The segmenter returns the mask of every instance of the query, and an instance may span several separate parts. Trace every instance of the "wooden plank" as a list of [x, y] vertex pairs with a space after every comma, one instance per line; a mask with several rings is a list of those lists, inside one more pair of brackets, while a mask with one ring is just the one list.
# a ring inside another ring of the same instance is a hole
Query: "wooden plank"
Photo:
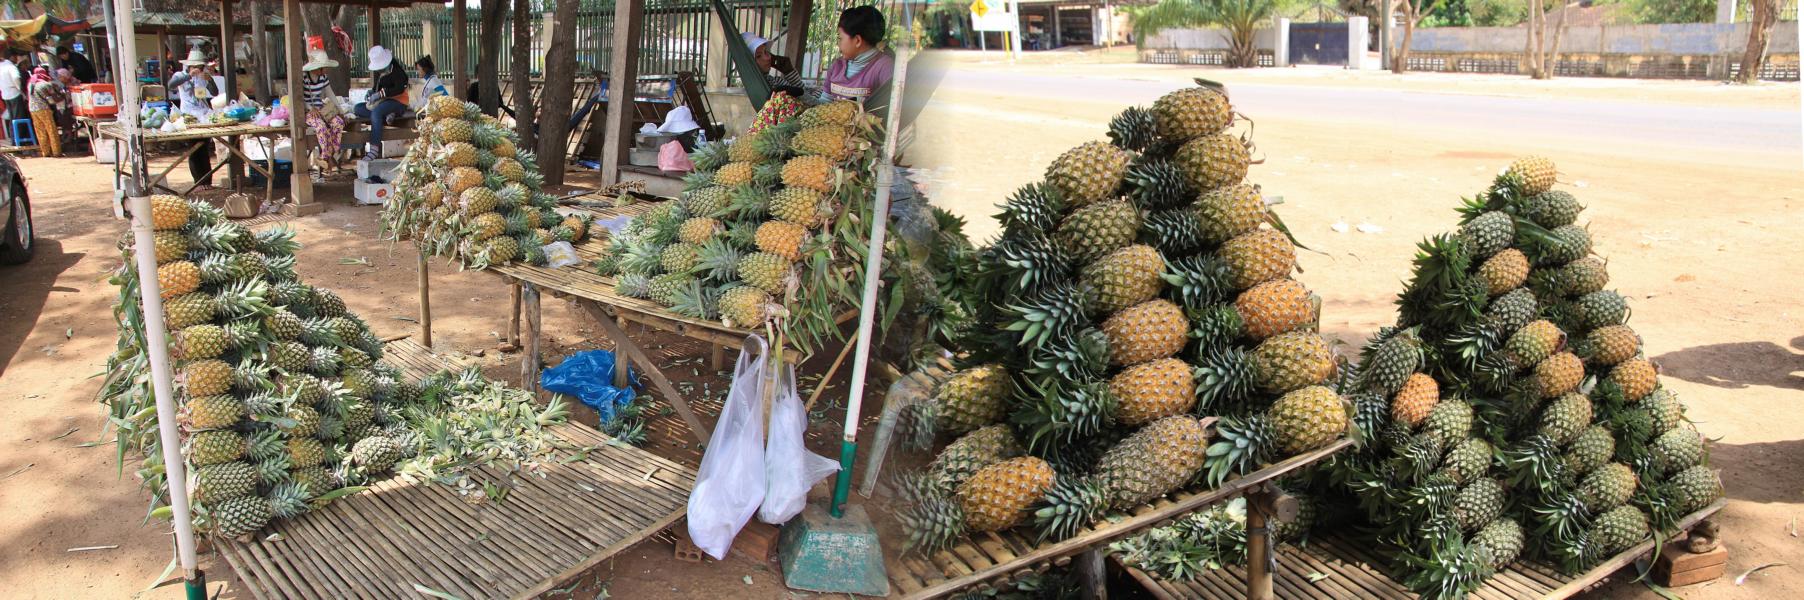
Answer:
[[[551, 560], [537, 546], [534, 540], [523, 537], [511, 528], [503, 527], [498, 530], [486, 523], [476, 511], [476, 507], [447, 489], [429, 485], [412, 498], [419, 503], [411, 509], [434, 519], [441, 518], [447, 520], [444, 529], [468, 533], [473, 538], [465, 547], [474, 548], [487, 546], [491, 549], [480, 552], [466, 552], [459, 553], [493, 559], [496, 567], [502, 574], [500, 578], [512, 578], [524, 585], [544, 573], [534, 568]], [[402, 507], [389, 507], [396, 511]]]
[[[354, 569], [344, 569], [338, 565], [345, 561], [330, 549], [330, 544], [314, 535], [296, 519], [282, 523], [278, 530], [283, 537], [272, 546], [271, 550], [282, 550], [285, 558], [280, 564], [294, 572], [290, 579], [303, 582], [321, 582], [332, 587], [332, 595], [323, 597], [370, 597], [357, 591], [366, 584], [353, 576]], [[327, 568], [328, 564], [339, 568]], [[277, 555], [272, 551], [272, 559]]]
[[[377, 519], [367, 518], [361, 505], [342, 511], [346, 517], [357, 522], [360, 528], [373, 534], [366, 537], [376, 541], [389, 557], [391, 563], [398, 563], [412, 568], [414, 575], [421, 579], [412, 583], [426, 584], [441, 590], [477, 598], [481, 580], [470, 579], [455, 565], [445, 562], [446, 552], [419, 551], [438, 545], [435, 541], [446, 537], [423, 535], [408, 522], [390, 518]], [[395, 545], [402, 544], [415, 551], [410, 553]], [[362, 504], [375, 505], [374, 501]]]
[[602, 184], [610, 185], [620, 181], [620, 165], [625, 162], [626, 143], [635, 129], [633, 125], [634, 115], [631, 106], [635, 102], [637, 73], [644, 22], [644, 2], [616, 2], [614, 14], [614, 36], [607, 74], [609, 78], [604, 146], [601, 151], [599, 160], [602, 171]]
[[1043, 545], [1019, 557], [1015, 563], [996, 565], [931, 586], [908, 597], [915, 598], [929, 598], [949, 594], [971, 585], [1003, 575], [1025, 564], [1034, 564], [1072, 555], [1091, 547], [1102, 546], [1179, 515], [1235, 496], [1255, 486], [1332, 455], [1352, 445], [1352, 440], [1341, 439], [1323, 448], [1293, 457], [1246, 475], [1223, 483], [1220, 487], [1191, 497], [1154, 512], [1125, 519], [1095, 531], [1059, 542]]
[[604, 311], [590, 303], [579, 303], [601, 323], [603, 329], [615, 342], [617, 349], [623, 350], [635, 361], [644, 366], [649, 366], [646, 375], [652, 378], [655, 385], [690, 428], [697, 440], [706, 445], [710, 436], [710, 430], [697, 419], [688, 403], [656, 365]]
[[335, 528], [325, 527], [322, 521], [330, 520], [330, 515], [323, 511], [320, 516], [307, 519], [294, 519], [289, 522], [291, 534], [298, 534], [300, 539], [306, 541], [309, 547], [319, 552], [328, 560], [322, 567], [328, 565], [346, 575], [351, 585], [351, 592], [359, 597], [375, 599], [410, 591], [388, 586], [389, 582], [372, 574], [382, 572], [363, 553], [357, 544], [351, 543], [351, 538]]
[[503, 501], [490, 509], [506, 509], [508, 520], [507, 526], [535, 536], [541, 548], [554, 555], [559, 565], [567, 561], [580, 560], [590, 549], [598, 547], [577, 530], [580, 525], [579, 516], [555, 499], [547, 499], [543, 491], [523, 482], [523, 478], [508, 476], [488, 467], [480, 467], [475, 470], [500, 485], [506, 485], [510, 490]]
[[[420, 543], [419, 548], [427, 552], [435, 552], [453, 558], [455, 565], [485, 581], [525, 586], [525, 579], [518, 566], [504, 560], [516, 557], [496, 540], [490, 540], [498, 551], [470, 551], [479, 548], [484, 534], [444, 509], [427, 496], [436, 493], [429, 490], [415, 490], [403, 496], [396, 484], [386, 482], [375, 487], [376, 494], [370, 495], [371, 506], [364, 508], [404, 529]], [[409, 513], [417, 516], [413, 520], [401, 516]]]
[[[243, 546], [248, 554], [268, 575], [267, 580], [275, 583], [274, 587], [280, 589], [280, 594], [285, 594], [291, 597], [303, 597], [302, 589], [318, 597], [331, 597], [318, 586], [330, 583], [323, 580], [314, 580], [303, 577], [295, 577], [289, 572], [281, 568], [287, 561], [278, 561], [264, 545], [266, 541]], [[282, 542], [274, 542], [270, 544], [279, 544]]]

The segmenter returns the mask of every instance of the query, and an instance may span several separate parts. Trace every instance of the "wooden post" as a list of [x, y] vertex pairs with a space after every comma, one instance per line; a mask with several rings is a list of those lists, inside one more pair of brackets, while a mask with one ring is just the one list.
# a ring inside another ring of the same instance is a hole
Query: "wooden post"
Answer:
[[783, 46], [785, 57], [789, 58], [797, 69], [801, 69], [805, 58], [807, 36], [811, 13], [813, 6], [813, 0], [791, 0], [787, 18], [787, 37]]
[[[382, 45], [381, 30], [380, 6], [372, 2], [367, 8], [368, 14], [367, 19], [369, 42], [369, 46]], [[392, 52], [395, 48], [384, 45]]]
[[468, 70], [466, 45], [467, 41], [466, 12], [466, 0], [453, 0], [453, 49], [452, 66], [454, 70], [454, 89], [450, 91], [453, 98], [463, 99], [470, 82]]
[[[221, 73], [226, 77], [223, 92], [230, 101], [236, 101], [239, 93], [236, 74], [234, 22], [232, 16], [233, 0], [221, 0], [220, 9], [220, 51]], [[231, 187], [235, 192], [243, 187], [243, 176], [241, 162], [236, 152], [227, 152], [227, 170]], [[222, 139], [226, 143], [239, 144], [241, 149], [242, 138], [235, 136]]]
[[432, 349], [432, 322], [429, 293], [429, 256], [422, 250], [418, 255], [418, 289], [420, 343], [428, 349]]
[[1106, 572], [1103, 549], [1099, 547], [1082, 552], [1076, 559], [1081, 583], [1081, 596], [1086, 600], [1108, 600]]
[[1275, 561], [1268, 518], [1273, 513], [1274, 495], [1269, 484], [1263, 484], [1247, 495], [1246, 527], [1248, 552], [1247, 583], [1247, 600], [1273, 600], [1273, 573]]
[[[302, 216], [325, 211], [325, 206], [314, 201], [310, 170], [309, 139], [306, 135], [306, 126], [304, 118], [289, 118], [290, 137], [292, 141], [291, 160], [292, 171], [290, 187], [291, 201], [285, 210], [292, 216]], [[301, 67], [306, 61], [302, 34], [304, 21], [299, 0], [283, 0], [284, 14], [283, 34], [285, 39], [287, 70], [287, 96], [295, 103], [304, 97], [301, 79]]]
[[620, 182], [620, 165], [624, 161], [627, 144], [633, 134], [634, 107], [639, 47], [643, 26], [644, 2], [615, 2], [614, 38], [608, 74], [607, 117], [603, 149], [600, 156], [603, 186]]
[[519, 349], [521, 343], [520, 328], [522, 305], [522, 284], [516, 279], [510, 288], [511, 304], [509, 324], [506, 337], [500, 349], [504, 351], [513, 351]]
[[521, 387], [537, 394], [539, 390], [540, 353], [541, 337], [540, 293], [532, 283], [523, 283], [523, 300], [527, 327], [524, 350], [521, 354], [522, 378]]
[[[169, 58], [171, 50], [168, 46], [168, 36], [167, 27], [160, 27], [157, 32], [157, 43], [158, 51], [157, 55], [158, 71], [152, 75], [160, 84], [165, 84], [169, 78], [171, 73], [170, 66], [171, 62]], [[135, 40], [122, 40], [122, 43], [135, 43]], [[178, 60], [183, 57], [177, 56]]]

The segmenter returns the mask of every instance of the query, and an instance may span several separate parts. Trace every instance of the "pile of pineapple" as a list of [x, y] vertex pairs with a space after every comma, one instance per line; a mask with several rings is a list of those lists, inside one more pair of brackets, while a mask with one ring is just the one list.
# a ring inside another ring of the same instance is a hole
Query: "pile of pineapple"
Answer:
[[[418, 442], [401, 417], [402, 408], [417, 400], [419, 389], [400, 380], [397, 370], [379, 363], [383, 345], [333, 291], [304, 284], [294, 271], [296, 243], [291, 229], [277, 228], [254, 232], [227, 220], [216, 207], [171, 196], [151, 198], [157, 272], [180, 397], [181, 427], [197, 526], [223, 535], [237, 536], [256, 531], [273, 519], [296, 516], [341, 487], [358, 485], [412, 455]], [[140, 361], [145, 341], [142, 321], [122, 308], [120, 349], [111, 362], [113, 376], [105, 393], [147, 386], [147, 382], [118, 386]], [[129, 259], [119, 279], [122, 306], [135, 305], [139, 276]], [[143, 396], [107, 395], [108, 402], [130, 402]], [[154, 420], [154, 412], [145, 411], [130, 418]], [[161, 458], [153, 449], [146, 454], [154, 461]]]
[[[1234, 118], [1227, 93], [1217, 85], [1201, 83], [1160, 98], [1150, 109], [1129, 108], [1111, 122], [1108, 142], [1087, 142], [1060, 155], [1047, 169], [1045, 181], [1024, 186], [1002, 206], [1003, 235], [980, 256], [978, 315], [953, 348], [966, 365], [913, 410], [913, 443], [921, 448], [952, 439], [908, 486], [912, 504], [902, 517], [914, 549], [945, 548], [965, 533], [1009, 529], [1031, 520], [1041, 539], [1069, 537], [1113, 509], [1132, 508], [1197, 481], [1214, 486], [1233, 475], [1327, 445], [1345, 434], [1350, 419], [1337, 389], [1337, 361], [1328, 342], [1316, 333], [1319, 300], [1291, 276], [1297, 249], [1257, 187], [1242, 182], [1251, 161], [1249, 141], [1229, 131]], [[1198, 415], [1223, 416], [1213, 446]]]
[[1572, 194], [1552, 188], [1556, 171], [1551, 161], [1531, 156], [1516, 162], [1481, 195], [1464, 203], [1460, 230], [1421, 243], [1412, 280], [1401, 296], [1398, 325], [1381, 331], [1368, 346], [1358, 377], [1365, 390], [1353, 397], [1360, 428], [1377, 433], [1359, 453], [1342, 458], [1330, 478], [1346, 504], [1357, 503], [1412, 589], [1433, 597], [1457, 597], [1473, 591], [1497, 570], [1523, 556], [1535, 556], [1575, 573], [1658, 532], [1669, 532], [1678, 519], [1722, 497], [1721, 481], [1707, 466], [1703, 437], [1685, 421], [1681, 404], [1670, 390], [1659, 385], [1656, 367], [1642, 355], [1640, 339], [1628, 326], [1627, 300], [1609, 289], [1604, 260], [1592, 255], [1590, 232], [1576, 222], [1583, 208]]
[[831, 324], [832, 313], [819, 304], [849, 297], [846, 266], [857, 262], [863, 249], [844, 242], [839, 232], [849, 227], [857, 240], [865, 237], [857, 232], [872, 183], [880, 131], [876, 120], [853, 101], [837, 101], [812, 107], [791, 118], [794, 105], [772, 101], [759, 114], [760, 129], [727, 143], [706, 144], [690, 156], [699, 170], [687, 178], [681, 201], [661, 204], [636, 218], [611, 239], [610, 250], [596, 267], [601, 275], [615, 277], [617, 292], [627, 297], [647, 298], [683, 316], [722, 321], [733, 327], [756, 329], [780, 315]]
[[393, 239], [411, 239], [428, 253], [452, 257], [465, 267], [479, 269], [519, 260], [535, 265], [547, 264], [545, 245], [558, 241], [575, 243], [586, 237], [589, 224], [583, 217], [558, 214], [555, 198], [541, 191], [543, 180], [533, 153], [516, 147], [517, 135], [492, 117], [482, 114], [477, 105], [442, 96], [433, 99], [422, 115], [420, 132], [401, 161], [393, 198], [385, 205], [382, 216], [385, 234]]

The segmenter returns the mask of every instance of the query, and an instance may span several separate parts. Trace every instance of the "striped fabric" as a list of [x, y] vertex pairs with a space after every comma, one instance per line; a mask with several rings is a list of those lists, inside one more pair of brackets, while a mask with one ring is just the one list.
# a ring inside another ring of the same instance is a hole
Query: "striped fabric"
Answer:
[[308, 107], [318, 108], [323, 106], [326, 97], [331, 94], [329, 77], [322, 76], [316, 77], [310, 74], [303, 74], [303, 101]]

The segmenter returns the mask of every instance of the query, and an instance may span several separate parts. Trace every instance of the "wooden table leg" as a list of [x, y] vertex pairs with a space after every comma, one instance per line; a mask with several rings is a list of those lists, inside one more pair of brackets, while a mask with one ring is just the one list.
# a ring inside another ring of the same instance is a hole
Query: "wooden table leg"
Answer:
[[699, 442], [706, 444], [711, 436], [711, 430], [701, 423], [695, 415], [686, 399], [680, 394], [662, 371], [627, 335], [625, 331], [615, 322], [614, 317], [593, 302], [578, 302], [582, 307], [593, 315], [602, 325], [608, 335], [614, 342], [618, 361], [620, 353], [624, 353], [641, 366], [641, 374], [651, 379], [660, 392], [689, 426]]
[[429, 280], [429, 256], [423, 251], [418, 253], [418, 275], [419, 331], [421, 344], [428, 349], [432, 349], [432, 322], [429, 293], [430, 289]]
[[1103, 548], [1094, 548], [1079, 554], [1076, 558], [1077, 566], [1081, 582], [1081, 596], [1086, 600], [1108, 600], [1106, 571]]
[[724, 347], [716, 342], [715, 344], [711, 344], [710, 361], [710, 369], [717, 372], [723, 369], [724, 355]]
[[522, 366], [522, 387], [537, 394], [539, 390], [539, 374], [541, 362], [540, 351], [541, 335], [540, 294], [536, 287], [530, 283], [522, 283], [523, 308], [525, 312], [526, 328], [526, 338], [521, 358]]
[[522, 287], [519, 281], [515, 280], [510, 287], [511, 301], [509, 324], [506, 335], [502, 340], [499, 349], [504, 352], [511, 352], [519, 349], [521, 341], [520, 332], [520, 317], [522, 309]]
[[1247, 600], [1274, 600], [1274, 586], [1273, 573], [1276, 563], [1268, 517], [1274, 512], [1275, 496], [1268, 483], [1247, 494], [1246, 528], [1247, 542]]

